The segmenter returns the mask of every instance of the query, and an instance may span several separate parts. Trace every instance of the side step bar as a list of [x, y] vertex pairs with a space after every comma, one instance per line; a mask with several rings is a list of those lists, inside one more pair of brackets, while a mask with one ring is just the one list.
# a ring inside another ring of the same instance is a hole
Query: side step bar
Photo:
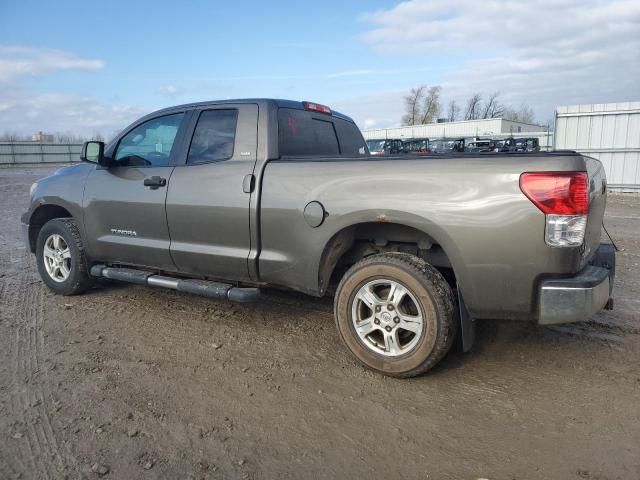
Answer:
[[229, 284], [204, 280], [178, 278], [161, 275], [150, 272], [128, 268], [110, 267], [103, 265], [93, 265], [90, 270], [91, 276], [100, 277], [137, 284], [168, 288], [183, 292], [214, 298], [227, 299], [234, 302], [245, 303], [255, 301], [260, 295], [260, 289], [249, 287], [245, 288], [235, 287]]

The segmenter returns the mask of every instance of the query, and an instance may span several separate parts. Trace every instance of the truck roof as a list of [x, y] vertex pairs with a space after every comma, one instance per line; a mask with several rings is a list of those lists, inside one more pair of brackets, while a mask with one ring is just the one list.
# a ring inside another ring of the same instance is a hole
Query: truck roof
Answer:
[[[211, 105], [236, 104], [249, 103], [256, 103], [266, 105], [270, 105], [277, 108], [287, 108], [304, 110], [303, 101], [299, 101], [282, 99], [258, 98], [248, 98], [246, 99], [236, 99], [214, 100], [190, 103], [173, 106], [157, 110], [147, 115], [148, 116], [153, 116], [159, 113], [170, 112], [175, 110], [179, 110], [187, 108], [192, 108], [203, 107]], [[351, 117], [331, 109], [332, 116], [355, 123]]]

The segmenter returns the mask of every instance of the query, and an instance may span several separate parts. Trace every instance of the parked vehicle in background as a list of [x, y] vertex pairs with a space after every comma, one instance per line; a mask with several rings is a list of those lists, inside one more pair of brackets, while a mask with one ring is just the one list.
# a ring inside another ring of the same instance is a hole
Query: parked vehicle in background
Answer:
[[492, 153], [496, 151], [495, 141], [490, 139], [473, 139], [473, 140], [465, 142], [465, 152], [476, 153]]
[[[350, 118], [317, 103], [264, 99], [212, 101], [173, 107], [151, 113], [128, 126], [109, 143], [86, 142], [80, 162], [31, 185], [29, 210], [21, 216], [27, 248], [35, 255], [41, 279], [55, 294], [74, 295], [87, 291], [98, 277], [242, 302], [256, 300], [262, 287], [285, 288], [316, 296], [334, 295], [334, 315], [340, 339], [363, 365], [389, 376], [408, 377], [428, 371], [446, 355], [460, 330], [463, 349], [468, 350], [473, 342], [474, 319], [513, 319], [548, 324], [582, 321], [609, 304], [616, 267], [613, 247], [599, 243], [607, 192], [604, 168], [598, 160], [572, 152], [482, 155], [385, 156], [372, 161], [359, 130]], [[439, 140], [445, 151], [462, 151], [464, 139]], [[283, 324], [273, 335], [287, 330]]]
[[404, 153], [419, 155], [426, 155], [430, 153], [429, 143], [429, 139], [413, 139], [404, 141]]
[[539, 139], [534, 137], [529, 138], [515, 138], [515, 144], [514, 151], [519, 152], [539, 152], [540, 150], [539, 143]]
[[404, 148], [403, 141], [399, 139], [375, 139], [373, 140], [367, 140], [366, 143], [368, 148], [371, 155], [395, 155], [399, 154], [404, 153]]
[[508, 152], [515, 151], [515, 139], [512, 137], [504, 139], [500, 139], [494, 140], [494, 152], [498, 153], [503, 152]]
[[429, 142], [429, 146], [431, 153], [437, 154], [442, 153], [449, 153], [464, 152], [465, 148], [465, 138], [457, 138], [453, 139], [447, 138], [442, 138], [440, 139], [431, 139]]

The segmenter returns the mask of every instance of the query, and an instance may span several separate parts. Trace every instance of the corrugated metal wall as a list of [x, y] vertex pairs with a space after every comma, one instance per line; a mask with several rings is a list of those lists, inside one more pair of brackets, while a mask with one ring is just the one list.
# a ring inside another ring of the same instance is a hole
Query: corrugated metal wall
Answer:
[[605, 167], [609, 185], [615, 190], [640, 192], [640, 101], [619, 103], [574, 105], [557, 107], [556, 111], [555, 148], [574, 150], [599, 159]]
[[55, 163], [74, 162], [80, 161], [80, 157], [82, 144], [42, 143], [30, 142], [2, 142], [0, 145], [0, 165], [5, 164]]

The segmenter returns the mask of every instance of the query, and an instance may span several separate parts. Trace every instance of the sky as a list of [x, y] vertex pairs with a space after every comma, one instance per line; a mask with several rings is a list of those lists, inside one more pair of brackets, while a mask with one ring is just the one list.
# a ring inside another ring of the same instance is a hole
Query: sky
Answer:
[[516, 107], [525, 102], [543, 124], [552, 117], [556, 105], [634, 101], [640, 100], [640, 0], [539, 0], [519, 1], [437, 0], [270, 1], [112, 1], [108, 2], [0, 0], [0, 133], [69, 132], [80, 135], [101, 134], [108, 137], [142, 115], [156, 109], [187, 102], [231, 98], [266, 97], [308, 100], [326, 104], [353, 117], [361, 128], [397, 126], [403, 113], [403, 95], [417, 85], [442, 85], [443, 104], [453, 99], [462, 104], [470, 94], [500, 92], [503, 103]]

